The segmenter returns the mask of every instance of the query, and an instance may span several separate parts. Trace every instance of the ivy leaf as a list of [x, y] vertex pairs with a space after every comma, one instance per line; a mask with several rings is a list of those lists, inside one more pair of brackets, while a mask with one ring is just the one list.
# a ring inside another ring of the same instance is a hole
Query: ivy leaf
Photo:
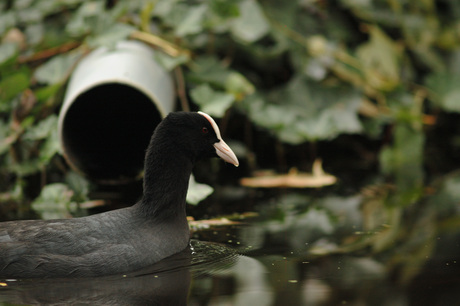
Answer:
[[334, 86], [319, 86], [315, 83], [308, 81], [303, 76], [296, 76], [288, 83], [286, 87], [272, 91], [265, 98], [258, 95], [253, 95], [243, 101], [252, 120], [257, 124], [274, 132], [282, 141], [293, 144], [299, 144], [309, 140], [322, 139], [331, 139], [342, 133], [357, 133], [362, 131], [362, 126], [358, 116], [358, 112], [361, 101], [361, 93], [352, 87]]
[[82, 53], [78, 52], [71, 52], [64, 54], [58, 55], [54, 57], [50, 60], [36, 69], [34, 76], [39, 83], [46, 84], [57, 84], [63, 82], [69, 74], [70, 70], [76, 62], [80, 57]]
[[15, 25], [17, 21], [17, 13], [12, 10], [10, 10], [6, 12], [4, 10], [0, 16], [0, 36], [4, 36], [3, 35], [7, 30]]
[[227, 109], [231, 106], [235, 99], [233, 95], [224, 92], [218, 91], [213, 90], [209, 84], [203, 84], [191, 90], [191, 96], [193, 99], [200, 107], [203, 111], [211, 115], [211, 116], [222, 117]]
[[107, 30], [92, 36], [89, 36], [86, 40], [89, 46], [93, 48], [100, 47], [102, 46], [111, 48], [119, 41], [126, 39], [135, 29], [133, 26], [121, 23], [116, 23]]
[[72, 213], [77, 211], [78, 207], [76, 203], [72, 199], [73, 195], [73, 191], [69, 189], [67, 185], [60, 183], [56, 183], [54, 184], [50, 184], [44, 187], [41, 192], [39, 196], [34, 200], [32, 204], [32, 208], [40, 214], [42, 218], [46, 220], [53, 219], [57, 219], [68, 218]]
[[169, 71], [171, 71], [176, 67], [182, 64], [187, 63], [190, 59], [188, 56], [183, 54], [176, 57], [173, 57], [166, 54], [162, 52], [155, 52], [154, 56], [156, 61], [164, 68]]
[[24, 133], [23, 138], [26, 140], [39, 140], [47, 138], [52, 132], [53, 130], [57, 130], [58, 119], [56, 115], [52, 114], [45, 119], [40, 121], [37, 125], [31, 127]]
[[230, 72], [225, 81], [225, 88], [228, 93], [231, 93], [237, 97], [237, 100], [241, 100], [244, 96], [251, 94], [255, 92], [255, 88], [253, 84], [246, 79], [243, 75], [237, 72]]
[[460, 101], [460, 89], [457, 87], [460, 82], [460, 75], [453, 73], [444, 72], [446, 73], [438, 73], [429, 75], [425, 81], [426, 85], [430, 88], [435, 95], [434, 99], [438, 106], [447, 111], [454, 112], [460, 112], [460, 103], [457, 102]]
[[214, 87], [225, 90], [228, 93], [233, 94], [238, 102], [246, 96], [255, 92], [255, 87], [244, 75], [236, 71], [229, 69], [214, 57], [203, 56], [195, 61], [193, 67], [193, 71], [187, 75], [188, 78], [198, 83], [206, 83], [210, 84]]
[[58, 135], [58, 129], [56, 128], [51, 131], [51, 132], [44, 143], [41, 145], [39, 158], [41, 163], [42, 162], [45, 166], [51, 160], [54, 155], [61, 152], [61, 148]]
[[10, 144], [7, 138], [8, 134], [10, 131], [10, 125], [5, 122], [2, 120], [0, 120], [0, 155], [4, 153], [9, 149], [10, 145]]
[[367, 81], [371, 86], [377, 89], [388, 91], [392, 90], [400, 84], [400, 62], [402, 50], [395, 42], [376, 26], [370, 26], [369, 29], [370, 41], [365, 43], [358, 48], [356, 52], [360, 63], [362, 64], [362, 68]]
[[243, 0], [239, 5], [240, 16], [234, 20], [231, 26], [231, 33], [237, 38], [241, 40], [246, 43], [251, 43], [257, 41], [268, 33], [270, 29], [269, 23], [268, 22], [259, 3], [253, 0]]
[[176, 36], [183, 37], [187, 35], [196, 34], [201, 32], [203, 28], [203, 21], [207, 8], [206, 4], [201, 4], [201, 5], [190, 7], [184, 19], [180, 23], [175, 30]]
[[28, 71], [23, 71], [12, 74], [6, 77], [0, 81], [0, 103], [9, 103], [11, 99], [12, 99], [23, 91], [29, 87], [29, 79], [30, 77]]
[[398, 201], [402, 205], [409, 204], [416, 197], [420, 196], [421, 189], [424, 177], [422, 163], [423, 165], [423, 149], [425, 141], [425, 137], [421, 130], [415, 129], [407, 123], [399, 123], [395, 126], [393, 146], [384, 147], [380, 154], [380, 161], [382, 172], [395, 178], [396, 184], [398, 188], [398, 197], [404, 197]]
[[194, 205], [196, 205], [203, 200], [213, 193], [214, 189], [210, 186], [205, 184], [203, 184], [196, 182], [194, 177], [195, 176], [191, 175], [189, 183], [189, 187], [187, 193], [186, 199], [187, 203]]
[[84, 35], [90, 32], [96, 28], [97, 31], [97, 26], [98, 18], [105, 15], [104, 5], [104, 1], [87, 1], [81, 5], [78, 9], [72, 16], [71, 20], [68, 22], [65, 30], [71, 36], [75, 37]]
[[73, 198], [77, 201], [80, 202], [87, 201], [90, 188], [90, 184], [88, 180], [82, 176], [73, 171], [69, 171], [65, 177], [65, 181], [69, 187], [69, 188], [73, 190], [74, 194]]
[[222, 18], [227, 18], [238, 17], [240, 14], [240, 10], [238, 6], [238, 4], [239, 0], [235, 1], [219, 0], [212, 0], [208, 2], [211, 10], [214, 13]]
[[17, 55], [19, 47], [18, 48], [18, 44], [14, 43], [4, 43], [0, 45], [0, 65], [4, 63], [12, 58], [16, 55]]

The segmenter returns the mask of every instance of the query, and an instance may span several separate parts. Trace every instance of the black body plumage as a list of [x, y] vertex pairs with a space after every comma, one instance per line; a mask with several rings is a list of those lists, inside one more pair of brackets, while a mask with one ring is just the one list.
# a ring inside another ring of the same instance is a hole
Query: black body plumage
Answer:
[[[81, 218], [53, 220], [39, 220], [11, 221], [0, 223], [0, 278], [73, 277], [88, 277], [108, 275], [133, 271], [143, 268], [186, 248], [189, 240], [189, 231], [185, 209], [185, 201], [189, 179], [194, 164], [198, 159], [216, 157], [216, 143], [223, 142], [219, 132], [206, 116], [199, 113], [178, 112], [169, 114], [157, 127], [151, 139], [145, 158], [144, 189], [142, 200], [130, 207]], [[237, 158], [231, 155], [235, 158], [223, 159], [237, 165]]]

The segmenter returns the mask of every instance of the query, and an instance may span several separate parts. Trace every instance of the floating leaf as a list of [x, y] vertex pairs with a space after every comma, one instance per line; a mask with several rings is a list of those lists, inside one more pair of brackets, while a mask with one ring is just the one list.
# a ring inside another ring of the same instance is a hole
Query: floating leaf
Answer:
[[192, 231], [195, 232], [200, 230], [214, 228], [224, 226], [238, 225], [240, 222], [230, 220], [226, 218], [218, 218], [218, 219], [196, 220], [189, 220], [188, 223]]
[[338, 180], [335, 176], [325, 173], [322, 168], [320, 160], [316, 160], [313, 165], [313, 169], [312, 173], [300, 173], [294, 168], [291, 169], [288, 174], [282, 175], [266, 175], [247, 178], [242, 178], [240, 181], [241, 185], [248, 187], [259, 188], [316, 188], [334, 184]]

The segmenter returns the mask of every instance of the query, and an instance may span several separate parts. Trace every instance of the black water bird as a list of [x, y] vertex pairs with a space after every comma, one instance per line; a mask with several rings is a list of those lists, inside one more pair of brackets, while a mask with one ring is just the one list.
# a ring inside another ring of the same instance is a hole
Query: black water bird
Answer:
[[142, 199], [133, 206], [86, 217], [70, 219], [11, 221], [0, 223], [0, 278], [74, 277], [90, 277], [117, 274], [141, 269], [182, 250], [187, 247], [189, 240], [189, 231], [185, 209], [188, 184], [194, 163], [198, 160], [217, 156], [238, 167], [238, 160], [233, 152], [221, 137], [218, 126], [210, 116], [204, 113], [177, 112], [169, 114], [155, 129], [146, 154], [144, 176], [144, 191]]

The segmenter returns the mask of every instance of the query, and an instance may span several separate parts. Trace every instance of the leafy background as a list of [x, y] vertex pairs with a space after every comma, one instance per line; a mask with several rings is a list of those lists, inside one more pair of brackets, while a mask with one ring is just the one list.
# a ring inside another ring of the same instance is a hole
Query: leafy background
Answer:
[[[313, 254], [367, 250], [378, 260], [387, 259], [393, 269], [409, 260], [424, 262], [438, 245], [435, 240], [441, 235], [455, 235], [460, 227], [459, 209], [460, 187], [459, 175], [454, 171], [460, 164], [460, 143], [458, 122], [460, 107], [460, 2], [444, 0], [406, 1], [381, 0], [371, 1], [339, 0], [335, 1], [213, 0], [192, 1], [164, 0], [153, 1], [11, 0], [0, 3], [0, 203], [1, 220], [30, 217], [30, 206], [44, 218], [86, 214], [84, 207], [93, 200], [90, 195], [92, 183], [69, 170], [62, 157], [57, 137], [57, 118], [67, 80], [78, 61], [94, 48], [111, 45], [122, 39], [139, 39], [158, 49], [156, 59], [176, 77], [179, 109], [200, 109], [219, 119], [227, 134], [234, 139], [246, 173], [262, 168], [271, 168], [282, 172], [293, 166], [307, 169], [317, 157], [323, 158], [326, 169], [337, 174], [360, 190], [347, 193], [346, 198], [305, 194], [282, 197], [263, 211], [267, 220], [259, 225], [267, 233], [315, 233], [319, 243], [308, 250]], [[410, 280], [418, 271], [401, 268], [401, 279]], [[400, 252], [410, 252], [413, 256], [406, 258], [399, 256]], [[448, 250], [442, 250], [447, 259], [453, 253]], [[320, 237], [330, 237], [326, 244]], [[292, 247], [299, 247], [293, 238]]]

